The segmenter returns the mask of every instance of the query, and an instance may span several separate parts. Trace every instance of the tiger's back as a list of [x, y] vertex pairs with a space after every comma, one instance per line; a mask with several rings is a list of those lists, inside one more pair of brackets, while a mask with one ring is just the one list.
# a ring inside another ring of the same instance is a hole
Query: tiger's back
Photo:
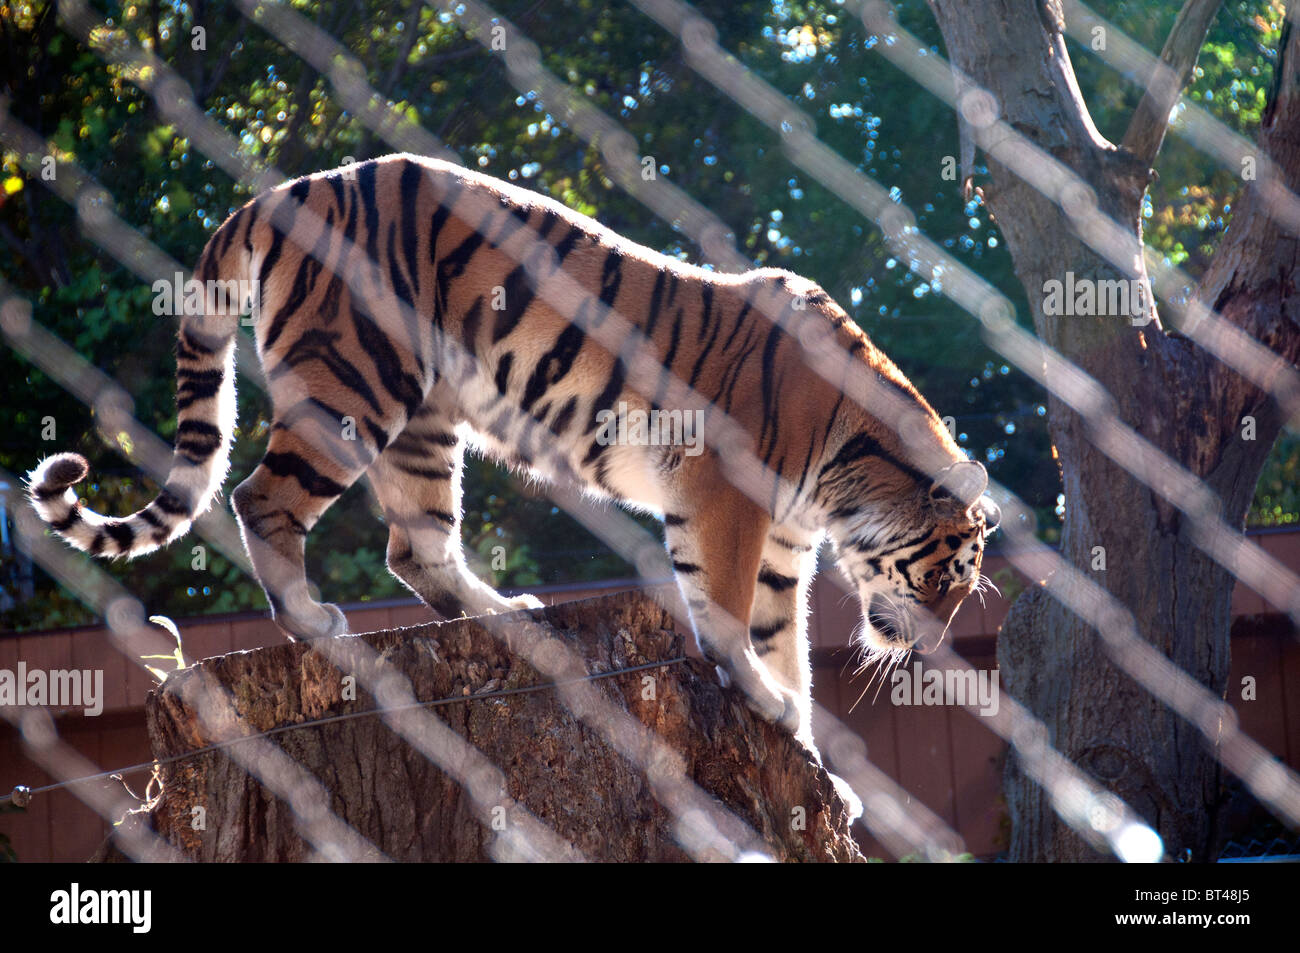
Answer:
[[[790, 352], [798, 342], [760, 315], [757, 298], [770, 309], [813, 285], [774, 269], [733, 276], [698, 268], [629, 242], [596, 222], [542, 196], [440, 161], [399, 156], [307, 178], [269, 194], [233, 216], [215, 242], [217, 274], [238, 273], [242, 266], [262, 281], [263, 313], [255, 334], [267, 369], [316, 361], [361, 369], [368, 379], [401, 384], [368, 391], [336, 373], [339, 394], [353, 417], [376, 439], [394, 400], [409, 417], [419, 395], [441, 380], [454, 386], [461, 410], [489, 447], [508, 459], [551, 470], [557, 451], [582, 481], [614, 497], [662, 509], [654, 487], [635, 474], [640, 457], [598, 440], [597, 412], [625, 404], [629, 412], [659, 408], [675, 390], [697, 410], [716, 405], [756, 440], [763, 461], [820, 454], [818, 423], [831, 419], [840, 394]], [[789, 390], [801, 395], [784, 428], [778, 399]], [[638, 336], [654, 370], [647, 372], [614, 355], [637, 356]], [[367, 345], [377, 324], [393, 352]], [[387, 261], [387, 269], [367, 275], [366, 259]], [[289, 241], [279, 236], [283, 219], [290, 219]], [[337, 337], [327, 343], [318, 332], [329, 327]], [[330, 279], [318, 278], [322, 262]]]
[[[658, 254], [543, 196], [438, 160], [396, 155], [294, 180], [251, 200], [213, 233], [194, 275], [208, 289], [233, 281], [253, 283], [259, 304], [251, 323], [272, 400], [274, 421], [264, 460], [231, 496], [249, 552], [279, 625], [296, 637], [322, 637], [346, 631], [341, 611], [310, 599], [303, 569], [303, 539], [324, 510], [362, 474], [372, 481], [389, 527], [388, 566], [423, 601], [446, 616], [536, 606], [531, 596], [506, 601], [467, 570], [459, 539], [461, 459], [467, 440], [505, 461], [663, 515], [672, 562], [702, 645], [769, 715], [789, 723], [811, 748], [808, 654], [803, 622], [817, 546], [829, 533], [862, 599], [868, 629], [886, 650], [904, 650], [916, 641], [903, 613], [886, 626], [869, 609], [877, 598], [949, 610], [975, 585], [984, 535], [996, 516], [979, 498], [986, 480], [960, 494], [911, 466], [896, 431], [842, 395], [845, 378], [810, 359], [799, 329], [811, 327], [918, 413], [928, 455], [958, 472], [971, 468], [930, 406], [817, 285], [773, 268], [723, 275]], [[32, 473], [31, 496], [40, 514], [72, 543], [96, 555], [135, 556], [175, 539], [207, 507], [224, 479], [234, 421], [233, 346], [238, 319], [208, 294], [204, 313], [183, 317], [178, 338], [178, 435], [172, 472], [157, 500], [128, 518], [104, 518], [81, 506], [70, 486], [85, 476], [85, 462], [69, 453], [48, 459]], [[893, 557], [904, 543], [918, 572]]]

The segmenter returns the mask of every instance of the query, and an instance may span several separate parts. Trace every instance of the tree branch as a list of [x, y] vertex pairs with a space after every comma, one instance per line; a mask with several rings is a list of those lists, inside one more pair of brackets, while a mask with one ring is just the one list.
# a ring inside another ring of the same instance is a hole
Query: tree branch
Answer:
[[[1259, 152], [1268, 159], [1267, 174], [1247, 183], [1236, 201], [1226, 234], [1199, 284], [1198, 297], [1226, 320], [1292, 365], [1300, 361], [1300, 296], [1294, 292], [1300, 279], [1300, 250], [1290, 228], [1274, 214], [1286, 190], [1300, 191], [1300, 32], [1289, 18], [1284, 25], [1273, 87], [1257, 141]], [[1211, 361], [1201, 382], [1226, 406], [1240, 407], [1245, 414], [1272, 402], [1223, 363]], [[1300, 394], [1287, 393], [1273, 426], [1279, 426], [1300, 407]], [[1265, 447], [1271, 443], [1272, 434], [1262, 427], [1259, 439]]]
[[1160, 150], [1167, 128], [1170, 113], [1188, 82], [1210, 25], [1222, 4], [1222, 0], [1186, 0], [1171, 29], [1143, 96], [1128, 126], [1122, 145], [1149, 167]]

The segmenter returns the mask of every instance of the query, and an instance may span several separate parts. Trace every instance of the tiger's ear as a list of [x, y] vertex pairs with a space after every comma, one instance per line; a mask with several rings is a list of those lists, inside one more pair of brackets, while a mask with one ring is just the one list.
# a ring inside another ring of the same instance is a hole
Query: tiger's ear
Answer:
[[988, 475], [983, 466], [976, 461], [964, 460], [953, 464], [941, 471], [930, 489], [930, 497], [932, 501], [955, 500], [959, 502], [963, 509], [968, 508], [980, 500], [988, 486]]
[[981, 497], [977, 504], [977, 510], [984, 518], [986, 534], [991, 533], [999, 526], [1001, 519], [1001, 512], [996, 502], [986, 495]]

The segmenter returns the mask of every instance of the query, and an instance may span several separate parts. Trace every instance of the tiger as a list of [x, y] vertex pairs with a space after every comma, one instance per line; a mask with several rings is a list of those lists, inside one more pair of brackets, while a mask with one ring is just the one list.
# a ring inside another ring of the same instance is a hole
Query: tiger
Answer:
[[[808, 593], [824, 540], [860, 599], [863, 620], [855, 639], [869, 657], [890, 658], [932, 649], [963, 599], [980, 585], [983, 548], [1000, 517], [983, 466], [967, 457], [929, 403], [820, 285], [772, 266], [734, 274], [697, 266], [639, 245], [549, 197], [450, 162], [398, 153], [294, 179], [263, 192], [232, 214], [210, 235], [193, 274], [204, 291], [200, 306], [180, 316], [176, 347], [177, 427], [170, 470], [156, 498], [129, 517], [105, 517], [87, 508], [73, 488], [90, 472], [86, 459], [74, 453], [53, 454], [28, 474], [29, 501], [58, 536], [93, 556], [131, 559], [167, 545], [186, 533], [224, 487], [235, 422], [235, 352], [239, 326], [250, 326], [272, 404], [270, 436], [261, 462], [230, 496], [242, 538], [277, 625], [292, 639], [328, 638], [349, 631], [341, 609], [312, 599], [304, 568], [305, 538], [327, 508], [362, 475], [369, 480], [388, 528], [386, 566], [399, 581], [443, 619], [541, 608], [532, 594], [505, 598], [470, 571], [461, 542], [461, 465], [467, 448], [533, 475], [660, 518], [672, 571], [700, 651], [766, 717], [785, 726], [820, 761], [813, 738]], [[610, 415], [677, 411], [701, 416], [704, 433], [728, 432], [728, 441], [634, 440], [608, 425]], [[843, 393], [851, 374], [865, 374], [885, 395], [909, 408], [919, 425], [901, 429]], [[808, 348], [810, 335], [840, 355], [845, 372], [838, 377]], [[242, 282], [256, 293], [236, 306], [215, 291]], [[743, 479], [737, 460], [754, 464]]]

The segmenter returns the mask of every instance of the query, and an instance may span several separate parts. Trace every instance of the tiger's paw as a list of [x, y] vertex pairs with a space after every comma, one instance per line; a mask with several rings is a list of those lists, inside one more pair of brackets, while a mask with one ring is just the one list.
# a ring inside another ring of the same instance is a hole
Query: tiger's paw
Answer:
[[849, 816], [848, 820], [849, 824], [856, 822], [863, 814], [864, 809], [861, 800], [846, 781], [837, 775], [828, 772], [828, 776], [845, 806]]
[[290, 613], [284, 610], [274, 613], [274, 621], [296, 641], [308, 641], [345, 635], [349, 633], [348, 619], [337, 605], [325, 603], [313, 605], [309, 610]]
[[546, 607], [544, 603], [534, 595], [524, 593], [505, 600], [512, 610], [531, 610], [542, 609]]
[[739, 671], [726, 671], [719, 666], [720, 679], [725, 674], [724, 689], [734, 684], [743, 694], [747, 706], [765, 720], [783, 727], [792, 732], [797, 731], [800, 721], [798, 700], [795, 694], [774, 682], [764, 670], [742, 665]]

